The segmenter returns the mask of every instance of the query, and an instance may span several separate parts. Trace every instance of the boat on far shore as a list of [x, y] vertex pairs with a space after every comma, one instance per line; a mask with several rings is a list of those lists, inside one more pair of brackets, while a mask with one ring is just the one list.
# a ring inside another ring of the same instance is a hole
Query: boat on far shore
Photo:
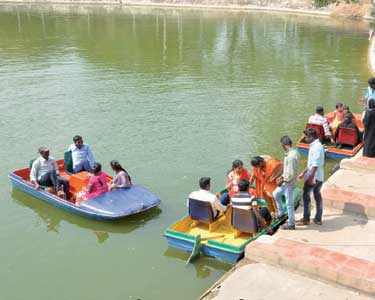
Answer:
[[[326, 157], [336, 159], [350, 158], [357, 154], [363, 146], [363, 142], [357, 140], [356, 133], [354, 129], [346, 128], [341, 128], [338, 137], [338, 141], [336, 146], [332, 145], [329, 141], [321, 139], [325, 152]], [[303, 133], [296, 145], [299, 152], [304, 154], [308, 154], [310, 145], [307, 142], [306, 144]], [[361, 114], [354, 114], [356, 124], [361, 132], [364, 130], [364, 126], [361, 120]], [[334, 111], [324, 115], [330, 124], [334, 120]], [[323, 129], [321, 125], [307, 124], [306, 127], [311, 127], [315, 128], [318, 132], [323, 132]]]
[[[69, 200], [65, 200], [57, 196], [49, 189], [44, 189], [36, 190], [29, 178], [30, 168], [26, 168], [11, 172], [8, 176], [14, 188], [18, 189], [48, 203], [65, 210], [82, 216], [98, 220], [113, 220], [118, 219], [147, 210], [160, 204], [160, 199], [145, 188], [139, 184], [132, 184], [130, 188], [123, 188], [106, 192], [102, 194], [87, 200], [80, 205], [75, 204], [74, 197]], [[90, 173], [82, 172], [75, 174], [70, 174], [66, 172], [63, 160], [57, 160], [60, 176], [69, 179], [70, 190], [72, 195], [77, 195], [87, 184]], [[112, 176], [107, 175], [107, 180], [108, 184], [112, 180]]]

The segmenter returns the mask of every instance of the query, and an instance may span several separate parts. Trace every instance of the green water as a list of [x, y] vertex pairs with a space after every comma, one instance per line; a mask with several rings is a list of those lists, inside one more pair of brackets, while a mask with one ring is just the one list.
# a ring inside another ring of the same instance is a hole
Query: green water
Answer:
[[[322, 103], [329, 112], [337, 101], [346, 102], [355, 112], [360, 109], [355, 100], [363, 94], [369, 72], [367, 67], [368, 25], [357, 22], [293, 15], [192, 10], [173, 10], [87, 6], [14, 6], [0, 5], [0, 141], [1, 176], [0, 229], [0, 298], [9, 300], [22, 299], [195, 299], [226, 271], [231, 265], [204, 257], [193, 265], [184, 266], [189, 254], [168, 248], [162, 233], [165, 228], [186, 212], [185, 200], [190, 191], [195, 189], [199, 176], [211, 176], [214, 190], [220, 189], [224, 184], [226, 171], [234, 159], [241, 158], [248, 166], [251, 155], [268, 154], [282, 158], [282, 152], [278, 142], [280, 136], [288, 134], [296, 141], [315, 106]], [[144, 185], [161, 198], [162, 203], [159, 208], [112, 223], [101, 223], [64, 212], [12, 188], [6, 176], [9, 171], [25, 167], [40, 145], [50, 145], [53, 156], [60, 158], [76, 133], [82, 135], [106, 170], [111, 159], [118, 159], [126, 166], [135, 181]], [[327, 169], [334, 163], [329, 160]]]

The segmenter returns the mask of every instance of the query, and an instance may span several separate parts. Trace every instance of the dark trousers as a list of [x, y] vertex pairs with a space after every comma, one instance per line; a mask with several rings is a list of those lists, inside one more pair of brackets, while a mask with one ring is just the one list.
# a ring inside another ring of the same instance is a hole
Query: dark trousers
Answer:
[[62, 190], [61, 189], [61, 185], [63, 185], [63, 189], [65, 193], [67, 198], [69, 198], [69, 181], [62, 177], [58, 176], [56, 170], [51, 170], [53, 171], [49, 171], [41, 176], [41, 178], [37, 181], [41, 185], [47, 186], [51, 186], [55, 187], [56, 191]]
[[313, 192], [316, 203], [316, 214], [314, 219], [321, 222], [322, 220], [323, 206], [323, 201], [320, 190], [321, 190], [323, 182], [321, 181], [315, 181], [317, 182], [313, 185], [307, 185], [305, 181], [305, 184], [304, 182], [303, 193], [304, 211], [303, 218], [306, 221], [310, 221], [311, 209], [311, 197], [310, 199], [311, 192]]
[[230, 198], [228, 193], [226, 192], [224, 192], [219, 198], [218, 200], [220, 201], [222, 205], [227, 206], [230, 202]]
[[269, 210], [267, 207], [262, 207], [259, 209], [259, 213], [265, 220], [267, 222], [271, 221], [272, 218]]

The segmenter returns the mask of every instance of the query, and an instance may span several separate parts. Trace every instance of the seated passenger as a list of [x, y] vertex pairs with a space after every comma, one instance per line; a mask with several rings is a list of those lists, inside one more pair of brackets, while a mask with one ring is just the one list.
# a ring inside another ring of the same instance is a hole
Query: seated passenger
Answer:
[[[49, 148], [45, 146], [40, 147], [38, 151], [40, 155], [33, 163], [30, 173], [30, 177], [31, 183], [35, 184], [35, 189], [38, 190], [40, 189], [40, 185], [51, 187], [52, 186], [54, 187], [59, 197], [65, 197], [65, 199], [69, 199], [69, 181], [64, 178], [59, 176], [58, 166], [54, 158], [49, 156]], [[61, 186], [63, 186], [63, 192], [61, 187]]]
[[316, 113], [309, 118], [308, 123], [310, 124], [314, 124], [323, 126], [325, 138], [330, 140], [332, 144], [335, 144], [334, 140], [331, 134], [328, 120], [324, 117], [324, 110], [322, 106], [317, 106], [316, 109]]
[[347, 113], [344, 118], [344, 121], [338, 126], [337, 131], [337, 135], [338, 133], [340, 128], [350, 128], [355, 129], [357, 134], [358, 140], [359, 142], [362, 141], [362, 133], [360, 132], [358, 127], [354, 121], [353, 123], [353, 117], [352, 113]]
[[76, 204], [79, 205], [85, 201], [97, 196], [101, 195], [109, 190], [108, 187], [106, 173], [102, 172], [102, 168], [100, 163], [96, 162], [93, 167], [93, 173], [94, 173], [90, 178], [88, 184], [88, 186], [81, 192], [77, 195]]
[[221, 203], [217, 198], [215, 195], [210, 192], [211, 185], [210, 181], [210, 177], [202, 177], [199, 181], [200, 190], [192, 192], [189, 196], [187, 204], [189, 207], [189, 199], [191, 199], [210, 202], [213, 210], [214, 217], [218, 217], [219, 213], [224, 214], [226, 210], [226, 206]]
[[128, 173], [121, 165], [117, 160], [112, 160], [110, 163], [111, 169], [115, 172], [115, 176], [109, 190], [113, 190], [123, 188], [127, 188], [131, 186], [131, 178]]
[[[344, 116], [347, 114], [351, 113], [350, 110], [349, 106], [345, 105], [343, 105], [343, 110]], [[354, 115], [354, 114], [352, 114], [352, 119], [354, 123], [356, 119]]]
[[232, 196], [231, 200], [233, 208], [236, 208], [248, 210], [253, 210], [255, 214], [258, 221], [259, 226], [263, 229], [267, 230], [268, 233], [272, 234], [273, 230], [268, 226], [267, 222], [271, 222], [272, 218], [270, 212], [267, 207], [261, 207], [259, 210], [257, 199], [253, 196], [248, 193], [249, 185], [249, 180], [240, 180], [238, 185], [240, 193]]
[[69, 145], [68, 151], [71, 151], [72, 155], [73, 167], [73, 173], [77, 173], [82, 171], [86, 171], [91, 173], [93, 172], [92, 167], [94, 165], [95, 161], [94, 157], [90, 148], [87, 144], [84, 143], [82, 137], [78, 135], [77, 135], [73, 137], [74, 144]]
[[248, 169], [243, 166], [243, 162], [240, 160], [235, 160], [232, 164], [232, 169], [228, 171], [227, 176], [227, 183], [226, 188], [228, 191], [228, 193], [223, 193], [220, 198], [219, 201], [225, 205], [229, 204], [230, 197], [238, 193], [239, 192], [238, 183], [241, 179], [245, 179], [248, 180], [250, 176]]
[[334, 121], [342, 122], [344, 118], [343, 105], [342, 103], [337, 103], [336, 106], [336, 111], [334, 113]]
[[343, 120], [344, 118], [343, 108], [343, 104], [341, 103], [337, 103], [336, 106], [336, 111], [334, 112], [334, 116], [333, 120], [330, 124], [330, 127], [333, 134], [335, 133], [338, 126]]

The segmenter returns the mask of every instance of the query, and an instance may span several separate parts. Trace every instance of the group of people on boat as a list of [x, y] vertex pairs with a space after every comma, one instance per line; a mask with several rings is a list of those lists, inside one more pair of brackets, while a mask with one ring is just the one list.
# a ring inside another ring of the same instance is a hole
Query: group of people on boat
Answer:
[[324, 135], [323, 140], [328, 140], [334, 147], [338, 142], [338, 134], [341, 128], [353, 128], [357, 137], [357, 143], [362, 142], [362, 133], [359, 129], [356, 123], [356, 119], [354, 115], [350, 111], [349, 107], [341, 103], [336, 103], [336, 109], [333, 114], [333, 118], [330, 122], [324, 115], [324, 109], [321, 105], [316, 107], [315, 114], [309, 117], [308, 122], [308, 126], [312, 124], [322, 126]]
[[[275, 158], [263, 155], [253, 157], [251, 161], [252, 173], [246, 168], [241, 160], [235, 160], [232, 164], [232, 168], [228, 171], [227, 176], [226, 192], [222, 193], [219, 198], [210, 192], [211, 183], [209, 177], [204, 177], [199, 180], [200, 190], [192, 192], [188, 197], [191, 199], [210, 202], [216, 216], [224, 214], [229, 204], [234, 208], [252, 210], [256, 216], [259, 226], [272, 234], [272, 230], [269, 226], [273, 219], [285, 217], [285, 212], [282, 200], [282, 195], [286, 196], [286, 205], [289, 217], [289, 223], [283, 225], [283, 229], [294, 229], [294, 193], [297, 183], [299, 159], [299, 153], [292, 146], [292, 140], [287, 136], [283, 136], [280, 141], [285, 153], [284, 163]], [[257, 200], [261, 198], [265, 199], [267, 206], [261, 206]], [[252, 186], [255, 182], [255, 188]]]
[[53, 187], [52, 192], [56, 192], [58, 196], [67, 200], [72, 199], [78, 205], [87, 200], [112, 190], [123, 188], [129, 188], [131, 185], [131, 178], [128, 173], [117, 160], [111, 160], [110, 165], [114, 173], [114, 179], [110, 182], [107, 181], [107, 174], [102, 171], [102, 165], [98, 162], [96, 162], [93, 154], [89, 146], [84, 142], [81, 136], [77, 135], [72, 138], [74, 143], [69, 146], [68, 150], [71, 154], [74, 174], [84, 171], [91, 174], [89, 178], [87, 186], [75, 196], [70, 193], [69, 180], [69, 176], [62, 177], [59, 172], [59, 168], [55, 159], [50, 156], [50, 150], [48, 146], [43, 146], [38, 149], [39, 157], [32, 162], [30, 173], [30, 180], [37, 191], [42, 187]]
[[[211, 186], [209, 177], [200, 178], [200, 191], [196, 191], [188, 195], [190, 199], [210, 202], [217, 216], [224, 214], [229, 204], [234, 208], [253, 210], [261, 228], [272, 234], [270, 223], [277, 218], [282, 219], [288, 216], [288, 221], [280, 227], [286, 230], [294, 230], [296, 225], [301, 225], [305, 226], [310, 224], [311, 208], [311, 193], [313, 193], [316, 204], [316, 211], [313, 222], [318, 225], [322, 225], [323, 199], [320, 191], [324, 180], [324, 149], [315, 128], [307, 128], [304, 132], [304, 138], [310, 145], [307, 164], [303, 171], [299, 173], [299, 166], [300, 156], [298, 152], [292, 145], [292, 141], [289, 136], [283, 136], [280, 140], [281, 146], [284, 151], [284, 163], [273, 157], [263, 155], [253, 157], [251, 161], [252, 173], [250, 173], [241, 160], [235, 160], [232, 165], [232, 169], [227, 173], [227, 193], [222, 193], [219, 198], [209, 192]], [[294, 195], [299, 179], [304, 181], [303, 191], [304, 213], [300, 220], [295, 221], [295, 206]], [[263, 198], [267, 205], [261, 208], [258, 199]], [[282, 196], [286, 198], [283, 206]]]
[[[190, 194], [189, 199], [201, 200], [210, 202], [216, 215], [224, 214], [228, 205], [240, 209], [253, 210], [260, 226], [271, 234], [270, 222], [274, 219], [285, 217], [286, 211], [288, 215], [288, 221], [280, 228], [288, 230], [294, 230], [296, 225], [309, 225], [311, 214], [311, 196], [313, 192], [316, 205], [316, 212], [312, 222], [322, 226], [323, 202], [321, 191], [324, 179], [324, 163], [325, 157], [323, 143], [324, 139], [328, 140], [332, 145], [336, 145], [338, 134], [341, 128], [353, 128], [357, 136], [357, 142], [364, 141], [363, 156], [375, 157], [375, 78], [370, 78], [368, 82], [369, 86], [365, 98], [358, 101], [366, 105], [361, 119], [364, 125], [364, 129], [362, 133], [357, 125], [355, 116], [350, 111], [349, 107], [341, 103], [336, 103], [336, 109], [330, 122], [324, 115], [324, 109], [321, 105], [316, 108], [315, 114], [309, 117], [308, 124], [319, 125], [322, 130], [323, 138], [319, 138], [319, 133], [315, 127], [308, 127], [304, 132], [304, 140], [310, 145], [306, 168], [299, 174], [299, 153], [292, 146], [292, 141], [289, 136], [283, 136], [280, 140], [282, 148], [285, 152], [284, 163], [275, 158], [268, 156], [254, 156], [251, 161], [252, 171], [251, 175], [241, 160], [233, 161], [232, 168], [227, 174], [226, 192], [222, 193], [219, 198], [210, 192], [211, 183], [209, 177], [204, 177], [199, 180], [200, 190]], [[303, 217], [296, 222], [295, 217], [294, 191], [299, 180], [303, 180], [303, 198], [304, 208]], [[267, 207], [260, 207], [256, 199], [262, 198], [266, 201]], [[285, 207], [281, 201], [284, 194], [286, 201]], [[255, 188], [252, 186], [255, 181]]]
[[349, 107], [341, 103], [336, 103], [336, 109], [333, 116], [333, 119], [330, 123], [324, 116], [324, 110], [322, 106], [318, 106], [316, 109], [316, 113], [309, 118], [308, 123], [322, 126], [324, 133], [324, 139], [329, 140], [332, 145], [336, 145], [338, 141], [338, 136], [341, 128], [349, 128], [354, 129], [354, 131], [357, 136], [357, 143], [363, 142], [363, 156], [370, 157], [375, 157], [375, 77], [373, 77], [368, 80], [368, 86], [365, 97], [359, 100], [359, 104], [364, 105], [364, 109], [361, 118], [364, 127], [363, 130], [359, 129], [357, 124], [355, 115], [351, 113]]

